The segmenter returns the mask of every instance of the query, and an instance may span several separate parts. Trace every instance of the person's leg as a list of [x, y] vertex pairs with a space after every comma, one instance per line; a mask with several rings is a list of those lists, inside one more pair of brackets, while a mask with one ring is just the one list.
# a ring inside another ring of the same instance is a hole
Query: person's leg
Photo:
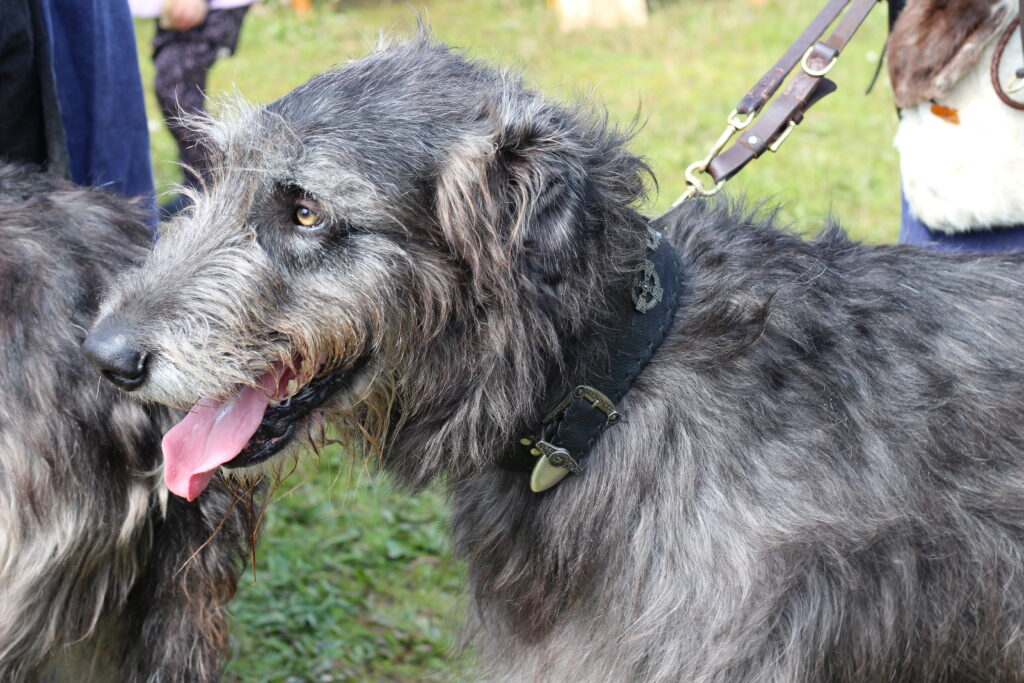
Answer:
[[39, 4], [43, 9], [50, 42], [55, 90], [66, 140], [71, 179], [80, 185], [102, 186], [132, 197], [141, 196], [148, 205], [152, 201], [153, 185], [149, 138], [142, 81], [139, 71], [134, 28], [127, 3], [95, 0], [44, 0]]
[[40, 166], [60, 175], [71, 177], [68, 159], [68, 148], [53, 80], [53, 66], [46, 29], [45, 14], [38, 0], [4, 0], [0, 5], [0, 102], [17, 103], [0, 109], [0, 159]]
[[167, 36], [154, 55], [155, 75], [154, 90], [166, 124], [177, 144], [179, 152], [179, 159], [183, 166], [183, 179], [185, 184], [194, 187], [198, 186], [207, 169], [207, 159], [198, 133], [182, 123], [179, 119], [186, 115], [202, 113], [205, 109], [205, 90], [208, 71], [216, 59], [216, 49], [205, 41], [190, 40], [186, 32], [180, 34], [181, 40], [175, 40], [173, 36]]
[[[182, 32], [159, 30], [153, 40], [155, 73], [154, 89], [166, 124], [177, 144], [185, 185], [200, 187], [209, 170], [209, 160], [199, 133], [178, 120], [184, 115], [202, 113], [205, 109], [205, 91], [209, 70], [217, 59], [233, 52], [237, 44], [243, 19], [249, 7], [211, 11], [201, 26]], [[188, 205], [185, 195], [180, 195], [161, 207], [162, 218], [170, 217]]]
[[0, 108], [0, 158], [43, 166], [47, 160], [47, 144], [43, 110], [43, 101], [40, 84], [39, 49], [36, 43], [41, 38], [34, 29], [32, 4], [35, 0], [14, 0], [0, 4], [0, 101], [19, 104]]

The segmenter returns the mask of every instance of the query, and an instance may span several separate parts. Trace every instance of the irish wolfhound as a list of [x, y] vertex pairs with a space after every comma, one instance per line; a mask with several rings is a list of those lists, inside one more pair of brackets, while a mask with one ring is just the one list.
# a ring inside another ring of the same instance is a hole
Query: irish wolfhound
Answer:
[[[245, 109], [207, 128], [218, 155], [216, 177], [190, 213], [171, 225], [144, 265], [119, 278], [86, 345], [107, 376], [144, 399], [195, 409], [163, 442], [171, 490], [193, 499], [219, 467], [256, 472], [326, 423], [354, 426], [399, 479], [417, 487], [444, 476], [452, 491], [456, 548], [468, 562], [477, 659], [492, 679], [551, 681], [955, 681], [1024, 679], [1024, 256], [966, 257], [852, 243], [836, 225], [807, 242], [727, 203], [689, 202], [662, 224], [662, 243], [637, 211], [647, 169], [599, 114], [555, 103], [502, 73], [421, 37], [320, 75], [265, 108]], [[539, 494], [569, 469], [582, 470]]]
[[[168, 495], [160, 479], [160, 436], [172, 417], [164, 408], [145, 408], [107, 385], [81, 357], [79, 348], [97, 308], [101, 289], [108, 285], [116, 271], [143, 259], [151, 238], [138, 208], [113, 193], [82, 189], [52, 177], [0, 163], [0, 350], [3, 356], [0, 387], [0, 681], [207, 681], [216, 679], [228, 652], [224, 604], [232, 596], [246, 545], [242, 505], [231, 506], [232, 497], [222, 481], [211, 483], [211, 495], [194, 505]], [[219, 534], [200, 550], [223, 521]]]

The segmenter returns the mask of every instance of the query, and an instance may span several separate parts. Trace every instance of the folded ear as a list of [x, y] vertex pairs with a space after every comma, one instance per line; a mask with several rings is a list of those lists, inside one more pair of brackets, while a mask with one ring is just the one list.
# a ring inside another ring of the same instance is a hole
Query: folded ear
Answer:
[[601, 261], [603, 254], [617, 248], [629, 249], [646, 236], [646, 222], [633, 206], [645, 195], [646, 163], [625, 148], [631, 134], [609, 126], [606, 112], [585, 107], [564, 107], [527, 90], [510, 78], [502, 95], [485, 100], [462, 138], [451, 149], [441, 169], [436, 189], [437, 218], [445, 241], [465, 265], [476, 285], [499, 288], [515, 272], [524, 274], [545, 291]]
[[477, 277], [497, 268], [506, 275], [512, 262], [523, 259], [528, 269], [549, 280], [557, 276], [563, 260], [583, 245], [579, 244], [587, 227], [587, 204], [591, 182], [584, 154], [579, 151], [579, 134], [584, 125], [570, 114], [536, 97], [520, 98], [516, 101], [489, 101], [479, 111], [476, 130], [451, 151], [438, 180], [436, 202], [439, 225], [446, 241]]

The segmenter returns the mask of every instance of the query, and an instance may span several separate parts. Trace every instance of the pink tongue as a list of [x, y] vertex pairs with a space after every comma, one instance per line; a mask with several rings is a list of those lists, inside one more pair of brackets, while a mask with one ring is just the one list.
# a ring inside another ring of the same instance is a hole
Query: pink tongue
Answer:
[[233, 459], [246, 445], [260, 424], [270, 399], [276, 392], [278, 385], [278, 373], [270, 372], [259, 379], [259, 388], [245, 387], [226, 401], [203, 399], [193, 407], [187, 415], [164, 436], [162, 443], [166, 484], [171, 492], [190, 501], [196, 498], [206, 487], [219, 466]]

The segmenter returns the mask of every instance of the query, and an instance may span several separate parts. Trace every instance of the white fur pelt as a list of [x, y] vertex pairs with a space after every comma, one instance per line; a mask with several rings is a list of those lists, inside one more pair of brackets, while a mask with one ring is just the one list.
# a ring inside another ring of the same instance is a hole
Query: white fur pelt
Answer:
[[[1021, 182], [1024, 169], [1024, 111], [1013, 109], [1002, 102], [995, 93], [990, 79], [990, 68], [997, 41], [993, 40], [986, 48], [982, 57], [939, 104], [957, 110], [959, 126], [931, 113], [932, 102], [925, 101], [904, 109], [894, 142], [899, 151], [904, 193], [913, 213], [931, 229], [947, 233], [956, 233], [1024, 222], [1024, 193]], [[1024, 62], [1020, 41], [1012, 37], [1005, 50], [1000, 65], [1000, 81], [1004, 86], [1012, 80], [1014, 70]], [[1012, 13], [1005, 19], [1003, 28], [1013, 17]]]

